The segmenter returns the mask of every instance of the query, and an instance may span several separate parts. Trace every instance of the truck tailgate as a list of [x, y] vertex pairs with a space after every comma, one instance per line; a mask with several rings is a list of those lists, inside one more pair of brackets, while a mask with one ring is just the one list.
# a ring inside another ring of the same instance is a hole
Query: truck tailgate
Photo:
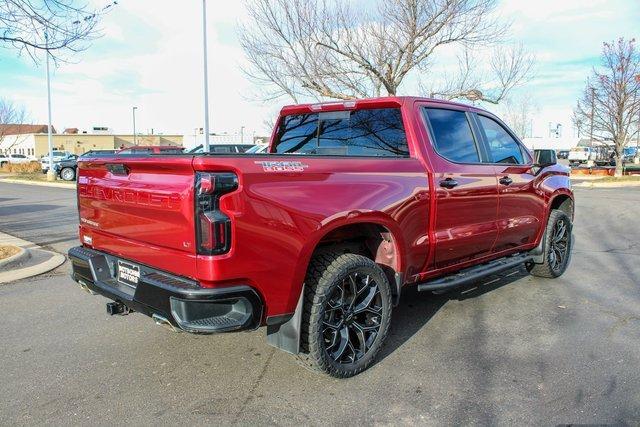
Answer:
[[[172, 250], [157, 253], [167, 257], [171, 253], [189, 256], [193, 261], [195, 270], [194, 195], [194, 175], [191, 156], [172, 157], [170, 162], [154, 156], [146, 158], [129, 158], [116, 156], [107, 158], [89, 159], [80, 163], [78, 181], [78, 200], [81, 234], [90, 233], [100, 237], [96, 241], [111, 242], [117, 241], [119, 245], [111, 247], [111, 251], [140, 262], [146, 261], [137, 257], [137, 252], [140, 247]], [[185, 258], [178, 262], [184, 266]], [[95, 249], [110, 249], [104, 247]]]

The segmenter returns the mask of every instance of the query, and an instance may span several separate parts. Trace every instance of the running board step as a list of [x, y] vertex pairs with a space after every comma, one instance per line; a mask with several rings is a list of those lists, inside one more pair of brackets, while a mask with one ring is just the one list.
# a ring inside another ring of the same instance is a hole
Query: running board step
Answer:
[[464, 269], [458, 272], [448, 276], [442, 277], [426, 282], [422, 283], [417, 286], [418, 291], [436, 291], [452, 289], [478, 280], [490, 275], [512, 268], [529, 261], [533, 260], [533, 256], [529, 254], [518, 254], [511, 256], [502, 258], [483, 264]]

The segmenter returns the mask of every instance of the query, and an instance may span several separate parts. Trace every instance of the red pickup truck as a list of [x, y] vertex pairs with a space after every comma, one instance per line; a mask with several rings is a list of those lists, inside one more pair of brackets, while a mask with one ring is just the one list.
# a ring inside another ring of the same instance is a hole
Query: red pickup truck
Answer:
[[476, 281], [485, 276], [523, 265], [535, 276], [558, 277], [565, 271], [570, 260], [574, 203], [568, 168], [557, 164], [553, 151], [529, 152], [505, 124], [489, 112], [461, 104], [414, 97], [391, 97], [374, 99], [289, 106], [282, 108], [267, 155], [157, 154], [81, 158], [78, 177], [79, 236], [82, 246], [69, 250], [73, 277], [84, 289], [113, 300], [106, 306], [110, 314], [142, 313], [179, 332], [206, 333], [246, 330], [265, 326], [268, 343], [299, 356], [308, 365], [339, 378], [354, 375], [369, 367], [387, 336], [393, 309], [406, 286], [417, 286], [417, 290], [441, 292]]

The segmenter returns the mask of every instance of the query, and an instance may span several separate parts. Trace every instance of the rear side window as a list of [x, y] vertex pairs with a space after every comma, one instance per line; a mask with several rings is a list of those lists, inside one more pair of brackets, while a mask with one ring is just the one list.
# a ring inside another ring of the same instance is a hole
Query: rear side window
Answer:
[[428, 122], [434, 139], [435, 150], [442, 156], [451, 161], [459, 163], [476, 163], [480, 162], [480, 158], [471, 128], [465, 112], [453, 110], [432, 108], [425, 108], [423, 111]]
[[482, 115], [478, 115], [481, 128], [485, 135], [490, 154], [493, 163], [518, 164], [525, 164], [523, 155], [519, 144], [499, 123], [492, 119]]
[[330, 112], [286, 116], [282, 118], [275, 141], [275, 152], [283, 154], [287, 153], [296, 154], [322, 155], [363, 156], [403, 157], [409, 155], [400, 109], [396, 108]]
[[312, 114], [292, 115], [283, 117], [280, 124], [276, 141], [276, 153], [298, 153], [305, 154], [310, 153], [317, 147], [318, 121], [318, 113]]

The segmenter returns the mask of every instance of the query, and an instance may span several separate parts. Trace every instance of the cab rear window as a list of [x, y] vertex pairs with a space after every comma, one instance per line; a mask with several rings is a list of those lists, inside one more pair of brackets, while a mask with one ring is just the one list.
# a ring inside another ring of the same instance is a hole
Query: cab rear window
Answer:
[[402, 120], [400, 109], [396, 108], [385, 108], [381, 109], [369, 109], [350, 111], [324, 112], [283, 116], [280, 122], [274, 144], [274, 153], [285, 154], [392, 157], [405, 157], [409, 155], [405, 131]]

